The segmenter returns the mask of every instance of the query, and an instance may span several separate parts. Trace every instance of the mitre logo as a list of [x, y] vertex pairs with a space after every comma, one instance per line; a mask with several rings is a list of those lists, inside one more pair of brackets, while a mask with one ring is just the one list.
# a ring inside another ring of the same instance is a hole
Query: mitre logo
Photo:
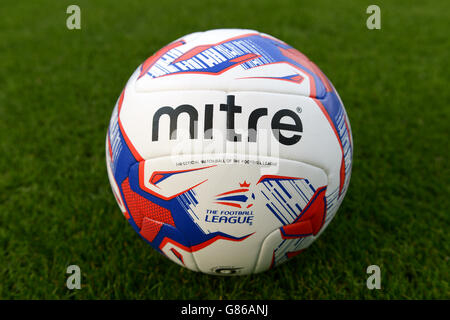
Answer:
[[[163, 115], [168, 116], [170, 122], [168, 136], [170, 140], [177, 140], [178, 119], [181, 114], [187, 114], [189, 118], [189, 139], [199, 139], [198, 127], [199, 119], [199, 115], [196, 107], [189, 104], [183, 104], [176, 107], [166, 106], [160, 108], [155, 112], [152, 122], [152, 141], [158, 141], [160, 137], [160, 133], [167, 137], [162, 127], [160, 132], [160, 120]], [[270, 128], [275, 139], [284, 145], [292, 145], [300, 141], [303, 130], [303, 126], [300, 118], [296, 112], [288, 109], [281, 109], [274, 114], [270, 122]], [[227, 95], [227, 102], [219, 106], [219, 111], [226, 113], [226, 140], [233, 142], [242, 142], [242, 134], [235, 132], [235, 120], [238, 115], [242, 113], [242, 106], [235, 105], [235, 95]], [[247, 128], [241, 128], [248, 130], [248, 142], [257, 142], [257, 126], [260, 119], [268, 116], [268, 108], [255, 108], [249, 115], [247, 122]], [[214, 104], [204, 104], [203, 132], [202, 137], [205, 140], [213, 140], [213, 122], [215, 111]], [[286, 122], [286, 118], [291, 119]], [[250, 106], [245, 108], [252, 108]]]

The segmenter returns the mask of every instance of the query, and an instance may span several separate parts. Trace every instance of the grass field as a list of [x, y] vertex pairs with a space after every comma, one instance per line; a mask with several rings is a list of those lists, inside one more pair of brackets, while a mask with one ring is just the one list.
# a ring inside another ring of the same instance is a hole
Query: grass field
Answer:
[[[381, 8], [382, 30], [368, 30], [366, 9], [373, 1], [105, 1], [11, 1], [1, 0], [0, 8], [0, 299], [417, 299], [450, 298], [449, 267], [449, 137], [450, 120], [449, 59], [450, 3], [446, 1], [376, 1]], [[321, 237], [303, 254], [276, 269], [262, 274], [233, 278], [212, 277], [182, 269], [154, 251], [137, 235], [122, 216], [111, 192], [105, 168], [104, 138], [113, 106], [127, 79], [139, 64], [162, 46], [183, 35], [195, 31], [227, 27], [249, 28], [272, 34], [307, 54], [333, 82], [344, 102], [352, 125], [354, 144], [354, 161], [352, 178], [347, 195], [335, 219]], [[71, 291], [66, 288], [66, 267], [71, 264], [79, 265], [82, 272], [82, 289]], [[66, 8], [70, 3], [81, 6], [81, 30], [66, 29]], [[368, 290], [366, 268], [373, 264], [380, 265], [382, 274], [381, 290]]]

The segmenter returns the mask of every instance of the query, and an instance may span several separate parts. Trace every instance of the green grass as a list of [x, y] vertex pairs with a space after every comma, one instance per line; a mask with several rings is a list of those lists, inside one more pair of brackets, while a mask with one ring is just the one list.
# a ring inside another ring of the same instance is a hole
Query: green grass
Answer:
[[[381, 8], [382, 30], [367, 30], [365, 9], [373, 1], [178, 1], [53, 1], [1, 1], [0, 6], [0, 299], [362, 299], [449, 299], [449, 112], [449, 17], [449, 1], [376, 1]], [[310, 57], [333, 82], [344, 102], [351, 122], [354, 140], [354, 167], [348, 193], [336, 217], [324, 234], [303, 254], [270, 272], [238, 278], [211, 277], [182, 269], [154, 251], [136, 234], [123, 217], [112, 195], [106, 173], [104, 154], [104, 139], [112, 108], [127, 79], [138, 65], [160, 47], [185, 34], [195, 31], [227, 27], [252, 28], [281, 38]], [[65, 28], [66, 6], [79, 3], [82, 11], [82, 30], [70, 31]], [[78, 264], [82, 271], [82, 290], [69, 291], [65, 286], [66, 269], [69, 264]], [[366, 289], [366, 267], [372, 264], [380, 265], [382, 273], [382, 290]]]

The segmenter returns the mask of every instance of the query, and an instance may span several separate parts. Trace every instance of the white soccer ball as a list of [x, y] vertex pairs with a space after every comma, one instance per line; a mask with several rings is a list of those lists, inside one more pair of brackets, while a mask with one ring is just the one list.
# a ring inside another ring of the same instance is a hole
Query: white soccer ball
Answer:
[[352, 163], [352, 138], [350, 124], [342, 102], [332, 84], [316, 65], [300, 52], [272, 36], [251, 30], [220, 29], [186, 35], [164, 47], [140, 65], [128, 81], [114, 108], [107, 135], [106, 150], [108, 176], [118, 205], [131, 225], [152, 247], [176, 263], [192, 270], [212, 274], [240, 275], [265, 271], [284, 262], [309, 246], [323, 231], [334, 217], [345, 195], [350, 179]]

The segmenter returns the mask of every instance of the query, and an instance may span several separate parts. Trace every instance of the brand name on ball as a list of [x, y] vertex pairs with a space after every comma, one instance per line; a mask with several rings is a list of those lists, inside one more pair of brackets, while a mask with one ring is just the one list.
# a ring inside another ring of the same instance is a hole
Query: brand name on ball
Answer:
[[[160, 118], [164, 115], [168, 115], [170, 120], [169, 131], [169, 139], [173, 140], [177, 139], [178, 119], [181, 114], [187, 114], [189, 117], [189, 139], [199, 139], [198, 128], [199, 117], [197, 109], [193, 106], [188, 104], [183, 104], [174, 108], [170, 106], [165, 106], [158, 109], [153, 116], [152, 127], [152, 141], [159, 141]], [[292, 145], [300, 141], [303, 128], [301, 120], [297, 113], [288, 109], [281, 109], [274, 114], [271, 120], [271, 130], [274, 137], [283, 145]], [[235, 132], [235, 120], [238, 115], [242, 113], [242, 107], [235, 104], [235, 95], [227, 95], [227, 103], [220, 105], [219, 111], [226, 113], [226, 140], [234, 142], [238, 142], [242, 141], [242, 135]], [[248, 142], [257, 142], [257, 130], [258, 121], [263, 117], [268, 116], [268, 108], [257, 108], [250, 113], [248, 119]], [[209, 140], [213, 139], [213, 130], [214, 104], [205, 104], [205, 109], [203, 123], [203, 139]], [[292, 119], [286, 122], [286, 118]]]

